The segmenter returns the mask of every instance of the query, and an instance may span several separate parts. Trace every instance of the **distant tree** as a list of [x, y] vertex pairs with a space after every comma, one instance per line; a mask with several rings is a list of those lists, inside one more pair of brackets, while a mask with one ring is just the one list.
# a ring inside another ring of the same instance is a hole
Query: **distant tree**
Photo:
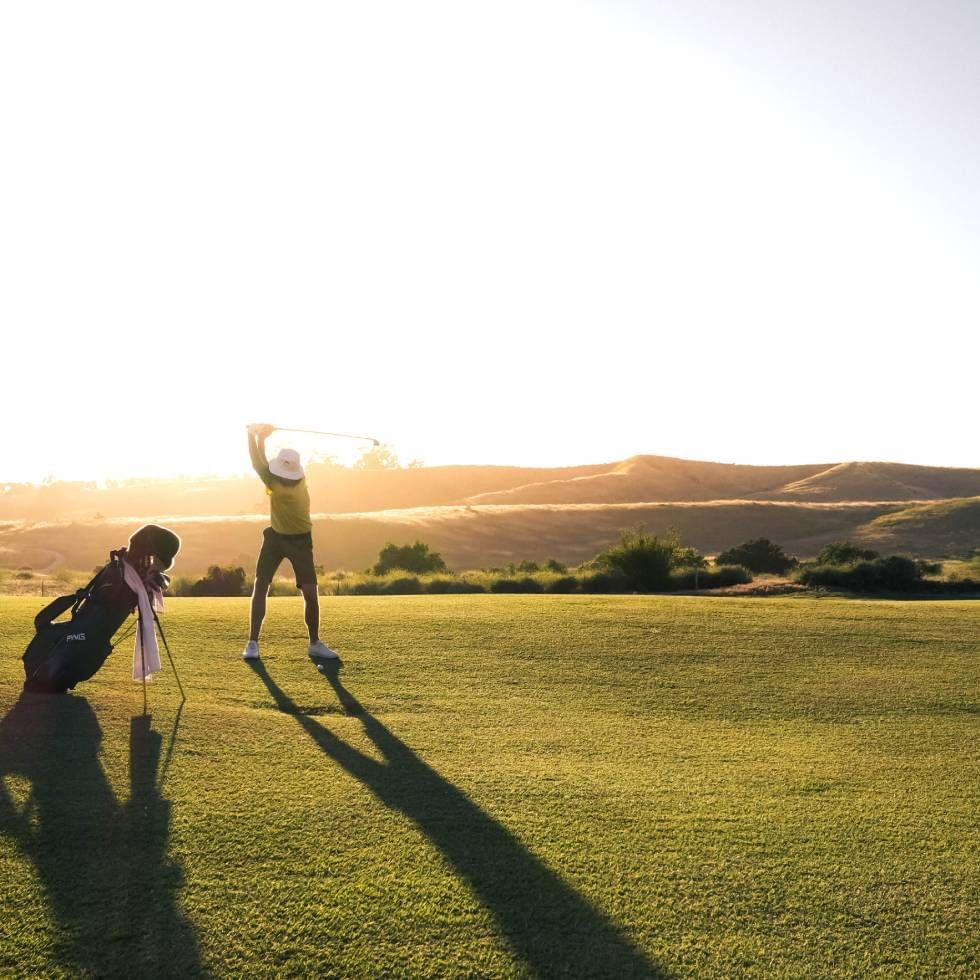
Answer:
[[378, 561], [370, 570], [373, 575], [385, 575], [395, 569], [421, 574], [448, 571], [446, 564], [439, 553], [430, 551], [429, 546], [417, 540], [413, 545], [398, 546], [390, 542], [380, 551]]
[[678, 547], [674, 556], [673, 567], [678, 568], [682, 568], [703, 569], [708, 567], [708, 561], [705, 556], [692, 547]]
[[545, 569], [548, 571], [563, 574], [567, 571], [567, 566], [563, 563], [553, 558], [548, 558], [545, 564]]
[[756, 538], [723, 552], [715, 558], [715, 565], [741, 565], [753, 572], [783, 574], [798, 564], [798, 559], [786, 554], [781, 546], [765, 538]]
[[698, 590], [700, 583], [700, 573], [709, 566], [707, 558], [695, 549], [690, 547], [679, 547], [675, 553], [673, 565], [674, 569], [691, 568], [694, 573], [694, 588]]
[[391, 446], [383, 444], [369, 449], [362, 453], [358, 460], [354, 463], [353, 468], [359, 470], [375, 471], [397, 469], [399, 465], [398, 457]]
[[325, 469], [336, 469], [342, 466], [337, 457], [324, 451], [315, 451], [310, 455], [307, 466], [314, 465], [319, 466]]
[[192, 596], [241, 596], [246, 594], [246, 573], [242, 567], [222, 567], [215, 565], [209, 567], [206, 576], [194, 583], [190, 590]]
[[815, 558], [815, 565], [846, 565], [853, 564], [859, 561], [869, 561], [879, 557], [878, 552], [868, 549], [862, 549], [848, 541], [837, 541], [825, 545]]

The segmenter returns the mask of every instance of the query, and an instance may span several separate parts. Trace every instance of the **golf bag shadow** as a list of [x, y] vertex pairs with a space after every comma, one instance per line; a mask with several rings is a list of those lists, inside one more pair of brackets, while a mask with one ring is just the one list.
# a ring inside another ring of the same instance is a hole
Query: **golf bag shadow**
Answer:
[[[111, 552], [109, 561], [84, 588], [73, 594], [57, 598], [39, 612], [35, 619], [35, 635], [24, 652], [25, 690], [34, 692], [63, 693], [90, 678], [102, 667], [113, 648], [113, 636], [137, 607], [137, 595], [125, 580], [123, 561], [140, 564], [145, 570], [141, 574], [149, 586], [163, 589], [169, 580], [149, 559], [155, 559], [158, 566], [169, 568], [179, 547], [179, 538], [168, 530], [150, 524], [134, 534], [129, 543], [129, 548]], [[70, 611], [69, 619], [62, 622], [54, 621]]]

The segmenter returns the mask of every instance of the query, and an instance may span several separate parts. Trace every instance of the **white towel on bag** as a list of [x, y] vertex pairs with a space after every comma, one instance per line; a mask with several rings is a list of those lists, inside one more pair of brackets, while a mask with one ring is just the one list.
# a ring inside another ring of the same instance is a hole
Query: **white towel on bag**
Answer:
[[161, 667], [158, 645], [154, 627], [154, 612], [164, 611], [162, 591], [156, 589], [148, 591], [139, 573], [128, 561], [123, 560], [124, 580], [137, 596], [139, 620], [134, 642], [133, 667], [133, 680], [141, 681], [159, 671]]

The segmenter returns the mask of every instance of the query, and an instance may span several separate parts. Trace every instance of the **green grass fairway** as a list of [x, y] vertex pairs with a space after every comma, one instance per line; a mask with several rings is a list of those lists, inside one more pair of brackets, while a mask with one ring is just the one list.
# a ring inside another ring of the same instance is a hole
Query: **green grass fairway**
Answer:
[[0, 975], [474, 977], [977, 976], [980, 872], [977, 835], [980, 806], [980, 603], [788, 599], [756, 600], [645, 597], [448, 596], [323, 599], [324, 637], [345, 654], [341, 672], [321, 675], [306, 658], [300, 600], [271, 599], [260, 669], [240, 661], [248, 600], [171, 599], [164, 622], [189, 698], [182, 711], [169, 667], [149, 688], [151, 720], [141, 719], [141, 689], [129, 679], [131, 648], [127, 640], [98, 676], [67, 697], [20, 697], [20, 659], [40, 599], [0, 598]]

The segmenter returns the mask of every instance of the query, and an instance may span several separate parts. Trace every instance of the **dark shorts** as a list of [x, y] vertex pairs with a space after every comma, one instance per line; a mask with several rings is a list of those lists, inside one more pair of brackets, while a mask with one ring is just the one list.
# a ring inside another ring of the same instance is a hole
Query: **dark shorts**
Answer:
[[294, 570], [297, 588], [307, 585], [315, 585], [317, 580], [313, 556], [312, 537], [311, 533], [292, 535], [279, 534], [269, 527], [263, 531], [264, 540], [256, 564], [256, 578], [272, 580], [283, 559], [288, 559]]

